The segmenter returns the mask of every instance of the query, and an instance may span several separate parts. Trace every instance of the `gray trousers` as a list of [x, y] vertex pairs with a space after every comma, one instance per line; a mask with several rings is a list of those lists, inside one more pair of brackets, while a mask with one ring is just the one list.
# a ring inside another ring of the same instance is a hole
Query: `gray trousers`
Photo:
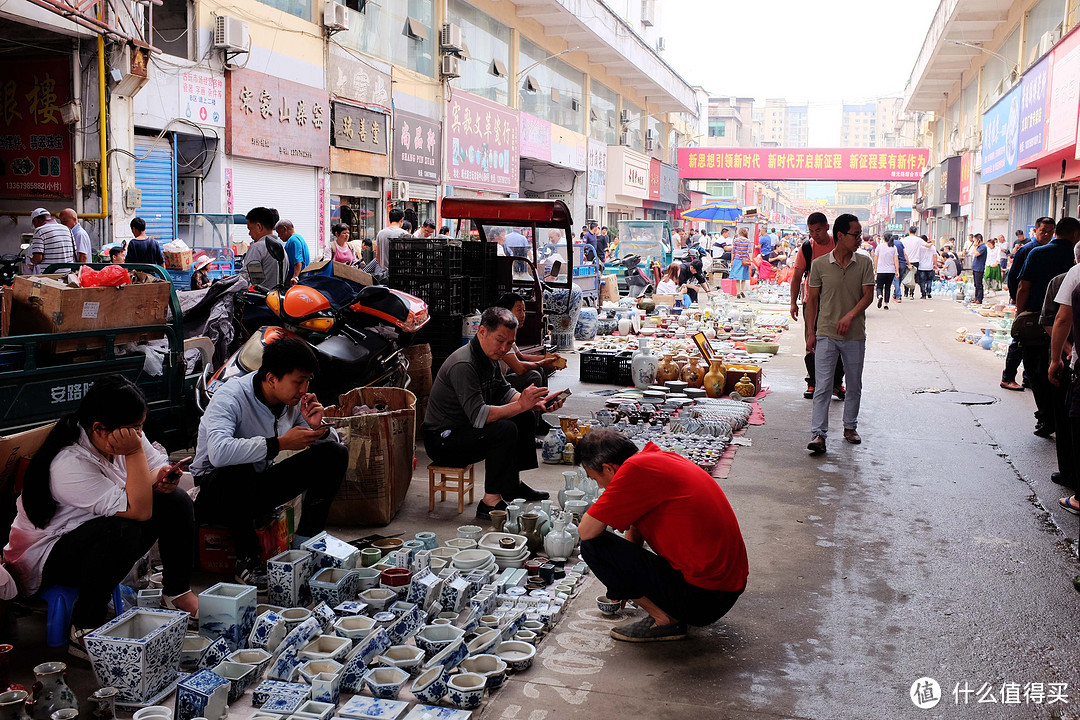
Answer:
[[[861, 400], [862, 376], [865, 354], [865, 340], [851, 340], [839, 341], [818, 335], [816, 342], [815, 361], [815, 372], [818, 377], [832, 377], [838, 358], [842, 359], [845, 371], [846, 387], [846, 394], [844, 402], [843, 425], [845, 429], [857, 429], [859, 408]], [[832, 389], [826, 384], [816, 386], [813, 400], [812, 435], [826, 438], [828, 434], [829, 417]]]

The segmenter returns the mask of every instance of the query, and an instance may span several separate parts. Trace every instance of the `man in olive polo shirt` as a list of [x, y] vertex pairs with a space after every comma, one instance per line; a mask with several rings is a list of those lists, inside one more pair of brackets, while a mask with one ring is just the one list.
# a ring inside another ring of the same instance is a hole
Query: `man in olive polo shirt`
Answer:
[[[873, 300], [875, 279], [873, 261], [868, 255], [856, 253], [861, 241], [861, 225], [855, 215], [843, 214], [837, 217], [833, 225], [833, 236], [837, 245], [833, 251], [816, 259], [811, 263], [805, 312], [807, 323], [813, 325], [816, 319], [816, 334], [807, 339], [807, 351], [815, 354], [816, 377], [832, 377], [838, 357], [842, 359], [847, 379], [843, 418], [845, 440], [855, 445], [862, 442], [857, 430], [865, 352], [865, 312]], [[831, 391], [827, 384], [816, 386], [813, 403], [812, 440], [807, 447], [814, 456], [825, 452]]]

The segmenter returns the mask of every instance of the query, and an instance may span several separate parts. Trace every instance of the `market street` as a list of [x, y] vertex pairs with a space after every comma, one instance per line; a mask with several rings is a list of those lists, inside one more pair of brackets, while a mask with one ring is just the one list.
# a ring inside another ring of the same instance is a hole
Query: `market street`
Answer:
[[[572, 606], [571, 617], [541, 649], [537, 671], [511, 681], [484, 715], [489, 718], [752, 717], [847, 718], [967, 717], [1046, 718], [1054, 710], [1075, 717], [1080, 686], [1071, 633], [1080, 618], [1071, 582], [1078, 565], [1065, 541], [1076, 536], [1076, 519], [1055, 506], [1061, 489], [1048, 481], [1053, 464], [1052, 442], [1031, 435], [1031, 395], [998, 389], [1001, 359], [977, 347], [953, 341], [957, 326], [977, 327], [979, 318], [950, 300], [908, 301], [885, 312], [870, 308], [860, 447], [837, 441], [840, 403], [834, 401], [829, 454], [815, 460], [805, 451], [810, 402], [803, 399], [801, 332], [785, 332], [780, 354], [766, 366], [765, 426], [748, 429], [754, 447], [737, 452], [730, 478], [720, 482], [737, 512], [750, 557], [749, 587], [730, 614], [709, 628], [692, 630], [689, 642], [639, 646], [613, 642], [605, 632], [612, 622], [600, 616], [591, 600], [603, 591], [593, 582]], [[1068, 683], [1069, 705], [1022, 705], [1025, 683]], [[937, 679], [945, 696], [934, 710], [918, 710], [907, 696], [912, 683], [923, 675]], [[954, 686], [966, 682], [974, 692], [989, 682], [1000, 705], [978, 704], [973, 692], [967, 709], [955, 707]], [[915, 393], [927, 387], [985, 394], [998, 399], [993, 405], [958, 405], [945, 394]], [[1021, 705], [1000, 706], [1002, 683], [1019, 683]], [[566, 410], [577, 414], [601, 400], [574, 395]], [[557, 486], [557, 473], [549, 472], [548, 490]]]

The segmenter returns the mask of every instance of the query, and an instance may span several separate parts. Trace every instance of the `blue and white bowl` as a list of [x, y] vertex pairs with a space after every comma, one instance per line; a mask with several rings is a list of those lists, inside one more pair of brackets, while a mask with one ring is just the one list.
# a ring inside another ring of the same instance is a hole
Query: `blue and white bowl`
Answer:
[[445, 696], [448, 690], [448, 670], [443, 666], [439, 665], [426, 670], [417, 677], [412, 684], [411, 691], [418, 701], [426, 703], [436, 704]]
[[423, 650], [426, 658], [430, 659], [447, 647], [454, 641], [463, 637], [465, 631], [451, 625], [426, 625], [414, 637], [415, 644]]
[[536, 648], [527, 642], [512, 640], [503, 642], [495, 647], [494, 654], [504, 661], [511, 670], [518, 672], [528, 669], [531, 665], [536, 653]]
[[406, 645], [394, 645], [385, 650], [376, 660], [381, 664], [388, 667], [396, 667], [405, 671], [411, 675], [418, 673], [425, 658], [422, 648]]
[[504, 685], [507, 668], [507, 664], [497, 656], [488, 654], [481, 654], [466, 659], [461, 662], [460, 667], [463, 671], [480, 675], [485, 678], [487, 689], [494, 690]]
[[456, 707], [469, 710], [479, 707], [482, 701], [487, 680], [481, 675], [474, 673], [466, 672], [451, 677], [448, 682], [447, 700]]

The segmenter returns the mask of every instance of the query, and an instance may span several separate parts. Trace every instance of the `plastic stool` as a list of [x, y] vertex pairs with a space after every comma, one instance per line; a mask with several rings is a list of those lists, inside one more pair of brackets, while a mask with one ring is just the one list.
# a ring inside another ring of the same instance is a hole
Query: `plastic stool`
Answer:
[[462, 513], [464, 509], [464, 496], [467, 491], [469, 495], [469, 502], [473, 503], [474, 481], [474, 474], [473, 463], [461, 468], [440, 466], [429, 464], [429, 511], [434, 511], [436, 494], [441, 492], [441, 500], [445, 501], [447, 492], [458, 493], [458, 514]]
[[[79, 588], [70, 586], [49, 586], [39, 592], [39, 596], [47, 603], [46, 645], [53, 648], [64, 646], [68, 641], [69, 631], [74, 605], [79, 596]], [[123, 612], [122, 585], [117, 585], [113, 592], [113, 603], [117, 615]]]

